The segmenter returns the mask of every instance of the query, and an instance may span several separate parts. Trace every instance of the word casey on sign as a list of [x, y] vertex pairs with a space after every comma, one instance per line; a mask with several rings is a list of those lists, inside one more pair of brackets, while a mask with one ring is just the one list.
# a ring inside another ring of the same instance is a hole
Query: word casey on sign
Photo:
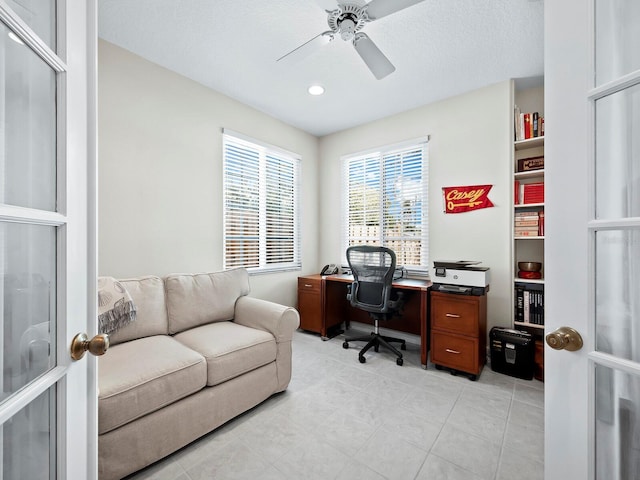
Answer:
[[488, 194], [493, 185], [475, 185], [471, 186], [465, 186], [443, 187], [444, 209], [445, 213], [460, 213], [483, 208], [493, 207], [495, 205], [488, 199]]

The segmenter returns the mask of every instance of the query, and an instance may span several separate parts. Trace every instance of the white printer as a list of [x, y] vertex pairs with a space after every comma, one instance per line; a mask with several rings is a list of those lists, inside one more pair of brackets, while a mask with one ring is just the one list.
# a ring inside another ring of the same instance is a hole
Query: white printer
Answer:
[[431, 274], [431, 279], [433, 283], [432, 289], [444, 292], [472, 295], [483, 295], [489, 290], [490, 278], [490, 269], [487, 267], [479, 267], [480, 261], [471, 261], [461, 260], [459, 261], [434, 261], [434, 265]]

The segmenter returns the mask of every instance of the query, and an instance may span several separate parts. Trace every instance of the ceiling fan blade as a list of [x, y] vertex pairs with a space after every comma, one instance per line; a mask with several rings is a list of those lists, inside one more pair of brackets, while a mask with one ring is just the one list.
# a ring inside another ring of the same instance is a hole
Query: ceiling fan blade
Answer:
[[366, 34], [359, 32], [354, 39], [353, 45], [357, 52], [377, 79], [379, 80], [385, 77], [395, 71], [395, 67]]
[[327, 31], [320, 34], [277, 59], [277, 63], [284, 60], [288, 63], [291, 62], [296, 62], [309, 55], [314, 50], [329, 43], [333, 40], [334, 36], [333, 32]]
[[421, 2], [425, 0], [372, 0], [367, 6], [367, 14], [372, 21], [394, 13]]
[[336, 0], [316, 0], [317, 3], [323, 10], [328, 11], [332, 11], [337, 9], [338, 7]]

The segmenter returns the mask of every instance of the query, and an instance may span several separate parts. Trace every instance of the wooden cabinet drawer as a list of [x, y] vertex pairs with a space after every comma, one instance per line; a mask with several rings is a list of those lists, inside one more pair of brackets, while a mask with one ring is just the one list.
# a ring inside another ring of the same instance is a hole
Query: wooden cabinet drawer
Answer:
[[300, 329], [321, 333], [322, 327], [321, 296], [319, 292], [314, 292], [302, 290], [298, 292], [298, 309], [300, 316]]
[[438, 332], [432, 332], [431, 343], [431, 362], [435, 364], [475, 374], [479, 373], [478, 356], [478, 342], [474, 339]]
[[437, 292], [432, 292], [431, 317], [431, 328], [436, 329], [445, 330], [451, 332], [477, 337], [479, 328], [478, 301], [473, 297], [463, 297], [450, 294], [440, 294]]
[[299, 293], [304, 291], [313, 292], [320, 294], [321, 290], [321, 281], [320, 279], [304, 277], [298, 277], [298, 291]]

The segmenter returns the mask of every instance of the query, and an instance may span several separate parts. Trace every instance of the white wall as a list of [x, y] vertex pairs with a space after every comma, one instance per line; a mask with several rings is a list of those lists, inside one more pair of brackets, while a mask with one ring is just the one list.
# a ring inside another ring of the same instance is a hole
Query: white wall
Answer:
[[[222, 269], [223, 259], [222, 214], [222, 157], [221, 128], [228, 128], [302, 155], [302, 217], [303, 273], [316, 272], [318, 263], [318, 139], [312, 136], [105, 41], [99, 41], [99, 274], [120, 278], [150, 274], [162, 276], [169, 273], [217, 271]], [[252, 295], [290, 305], [296, 305], [296, 278], [301, 272], [251, 276]]]
[[[488, 87], [322, 138], [320, 144], [320, 180], [322, 185], [340, 185], [341, 156], [380, 146], [429, 135], [429, 224], [430, 260], [481, 260], [483, 266], [491, 267], [491, 287], [488, 296], [488, 329], [495, 325], [508, 326], [512, 325], [510, 253], [511, 245], [510, 216], [511, 212], [510, 195], [512, 187], [511, 164], [512, 119], [511, 104], [512, 90], [510, 80]], [[319, 260], [324, 263], [339, 262], [342, 255], [340, 228], [340, 195], [321, 194]], [[489, 197], [496, 207], [458, 214], [443, 214], [442, 186], [493, 184]]]

